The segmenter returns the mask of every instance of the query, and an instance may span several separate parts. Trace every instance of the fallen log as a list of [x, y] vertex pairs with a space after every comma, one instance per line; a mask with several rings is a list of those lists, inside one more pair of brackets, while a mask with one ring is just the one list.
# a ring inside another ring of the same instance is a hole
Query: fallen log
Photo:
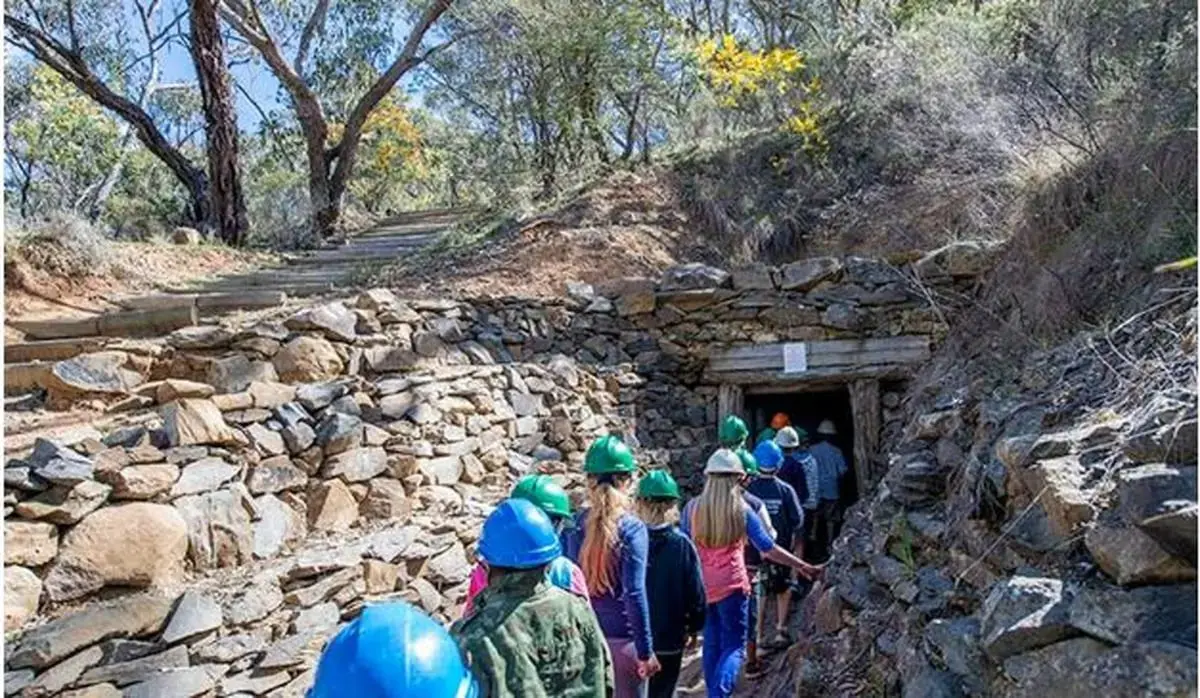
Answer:
[[4, 348], [4, 363], [17, 363], [35, 361], [57, 361], [71, 358], [80, 354], [96, 351], [104, 347], [106, 340], [99, 337], [76, 338], [43, 340], [6, 344]]
[[204, 294], [196, 296], [195, 303], [200, 311], [265, 308], [273, 307], [284, 304], [287, 296], [285, 292], [277, 290], [267, 290], [263, 291], [249, 291], [233, 293], [224, 293]]
[[187, 307], [129, 311], [107, 314], [85, 319], [34, 321], [18, 321], [9, 323], [12, 327], [24, 333], [28, 338], [36, 340], [73, 338], [95, 336], [141, 336], [165, 333], [197, 323], [197, 311], [194, 305]]

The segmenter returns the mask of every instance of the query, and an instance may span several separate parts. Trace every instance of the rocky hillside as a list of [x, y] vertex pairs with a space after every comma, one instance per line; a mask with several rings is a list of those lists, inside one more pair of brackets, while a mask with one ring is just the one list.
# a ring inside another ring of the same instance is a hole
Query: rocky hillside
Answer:
[[1084, 331], [1058, 346], [1003, 351], [1012, 344], [987, 331], [959, 329], [912, 385], [903, 403], [908, 426], [888, 444], [890, 463], [883, 485], [851, 510], [823, 589], [810, 598], [807, 619], [811, 640], [781, 663], [770, 695], [808, 695], [999, 696], [1196, 696], [1197, 423], [1195, 279], [1162, 281], [1131, 296], [1133, 309], [1108, 329]]

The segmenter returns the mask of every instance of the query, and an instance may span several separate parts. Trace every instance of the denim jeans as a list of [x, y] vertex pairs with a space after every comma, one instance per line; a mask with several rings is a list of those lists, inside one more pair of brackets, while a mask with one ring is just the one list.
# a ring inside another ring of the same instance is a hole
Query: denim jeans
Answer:
[[737, 592], [716, 603], [708, 605], [705, 625], [702, 661], [708, 698], [726, 698], [732, 695], [744, 661], [746, 652], [745, 646], [748, 634], [748, 595], [742, 592]]

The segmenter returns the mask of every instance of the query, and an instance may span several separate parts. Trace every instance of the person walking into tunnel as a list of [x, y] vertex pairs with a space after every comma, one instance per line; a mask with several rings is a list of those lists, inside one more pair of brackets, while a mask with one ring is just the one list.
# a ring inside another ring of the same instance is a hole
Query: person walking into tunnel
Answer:
[[790, 418], [786, 413], [778, 412], [773, 415], [769, 426], [760, 431], [755, 440], [755, 446], [764, 441], [774, 440], [778, 432], [786, 427], [790, 427]]
[[362, 698], [407, 698], [414, 695], [429, 698], [480, 698], [481, 693], [454, 640], [444, 627], [415, 607], [403, 601], [366, 605], [360, 615], [339, 631], [326, 646], [318, 662], [314, 683], [305, 698], [342, 698], [347, 695]]
[[632, 452], [619, 438], [610, 435], [595, 439], [585, 454], [584, 471], [588, 477], [588, 506], [576, 515], [575, 526], [564, 535], [567, 556], [582, 568], [591, 597], [591, 602], [612, 654], [616, 698], [645, 698], [648, 678], [659, 670], [660, 664], [655, 656], [646, 588], [648, 533], [646, 525], [632, 513], [629, 493], [637, 466]]
[[[759, 575], [760, 557], [753, 545], [747, 542], [745, 549], [747, 572], [752, 586], [748, 601], [747, 674], [757, 674], [761, 669], [761, 664], [758, 660], [759, 630], [759, 613], [762, 601], [760, 592]], [[741, 483], [743, 499], [760, 518], [769, 535], [774, 538], [776, 534], [766, 504], [749, 490], [747, 486], [759, 473], [759, 466], [755, 456], [744, 448], [739, 448], [735, 451], [746, 473]]]
[[[490, 698], [559, 698], [565, 696], [604, 698], [613, 690], [613, 675], [608, 646], [588, 602], [549, 583], [546, 568], [562, 554], [557, 530], [543, 510], [523, 498], [511, 498], [500, 503], [484, 522], [477, 552], [488, 565], [488, 585], [475, 599], [473, 611], [450, 627], [483, 696]], [[418, 691], [408, 696], [423, 696]]]
[[[574, 524], [569, 495], [551, 476], [543, 474], [532, 474], [519, 479], [510, 496], [529, 501], [543, 510], [551, 520], [557, 535]], [[561, 555], [547, 566], [547, 578], [555, 586], [574, 593], [585, 599], [589, 598], [585, 577], [581, 569], [567, 558]], [[463, 617], [471, 612], [474, 598], [487, 586], [488, 572], [485, 561], [481, 559], [476, 565], [470, 577], [466, 600], [463, 611]]]
[[705, 624], [706, 600], [698, 555], [692, 542], [677, 529], [680, 493], [677, 483], [666, 470], [653, 470], [639, 480], [636, 495], [636, 512], [649, 529], [649, 546], [646, 584], [655, 654], [661, 665], [661, 670], [650, 678], [647, 698], [673, 698], [687, 640], [700, 632]]
[[817, 427], [817, 441], [809, 451], [817, 466], [818, 476], [817, 509], [819, 529], [817, 535], [827, 555], [832, 554], [832, 544], [840, 529], [841, 509], [841, 483], [848, 470], [848, 466], [842, 451], [832, 441], [837, 435], [836, 427], [831, 420], [825, 419]]
[[818, 483], [818, 468], [815, 460], [808, 451], [807, 432], [801, 428], [786, 427], [777, 434], [774, 443], [779, 446], [784, 456], [783, 463], [779, 470], [777, 477], [793, 488], [801, 505], [804, 523], [802, 542], [802, 557], [811, 561], [813, 537], [812, 533], [816, 518]]
[[681, 520], [681, 528], [695, 543], [699, 554], [707, 601], [702, 658], [707, 694], [711, 698], [724, 698], [732, 694], [745, 657], [748, 628], [748, 599], [751, 589], [745, 559], [744, 546], [748, 540], [768, 560], [788, 566], [809, 577], [817, 577], [821, 570], [804, 562], [777, 545], [765, 528], [761, 519], [743, 500], [741, 483], [746, 471], [736, 453], [728, 449], [719, 449], [707, 460], [704, 491], [685, 506]]
[[[748, 490], [764, 502], [776, 531], [775, 543], [786, 550], [795, 550], [797, 557], [801, 556], [802, 544], [797, 544], [803, 533], [804, 515], [794, 488], [775, 476], [784, 461], [782, 450], [774, 443], [769, 441], [758, 444], [754, 452], [761, 474], [749, 484]], [[759, 573], [764, 598], [774, 597], [776, 601], [775, 631], [770, 644], [787, 644], [790, 640], [787, 627], [791, 596], [789, 586], [791, 570], [787, 567], [766, 561]], [[764, 623], [761, 617], [757, 634], [761, 637]]]

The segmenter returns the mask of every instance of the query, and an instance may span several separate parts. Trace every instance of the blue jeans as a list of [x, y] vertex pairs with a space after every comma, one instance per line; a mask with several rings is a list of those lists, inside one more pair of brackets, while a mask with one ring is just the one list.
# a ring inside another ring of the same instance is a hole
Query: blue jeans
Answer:
[[737, 592], [722, 600], [707, 607], [702, 654], [702, 661], [708, 698], [726, 698], [732, 695], [745, 657], [745, 647], [748, 634], [748, 596], [742, 592]]

